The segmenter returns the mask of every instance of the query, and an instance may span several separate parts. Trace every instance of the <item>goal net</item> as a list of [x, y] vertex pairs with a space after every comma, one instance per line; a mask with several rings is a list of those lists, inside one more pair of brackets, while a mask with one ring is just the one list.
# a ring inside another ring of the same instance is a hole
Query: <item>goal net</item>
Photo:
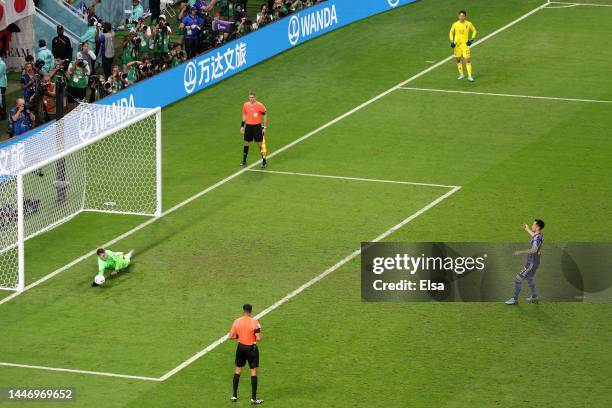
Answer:
[[62, 119], [48, 126], [34, 136], [0, 146], [0, 289], [22, 291], [24, 287], [26, 266], [25, 261], [25, 241], [61, 225], [82, 212], [86, 211], [153, 216], [161, 216], [161, 108], [150, 109], [111, 105], [81, 104]]

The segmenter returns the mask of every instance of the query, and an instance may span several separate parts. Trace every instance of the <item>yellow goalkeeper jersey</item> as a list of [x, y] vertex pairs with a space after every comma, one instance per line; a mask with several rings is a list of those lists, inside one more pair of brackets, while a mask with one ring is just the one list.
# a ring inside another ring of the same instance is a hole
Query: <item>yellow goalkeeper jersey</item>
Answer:
[[459, 46], [463, 45], [467, 43], [470, 37], [469, 36], [470, 32], [472, 33], [471, 38], [472, 39], [476, 38], [477, 31], [473, 24], [470, 21], [466, 20], [462, 23], [462, 22], [458, 20], [452, 24], [449, 34], [450, 41], [454, 43]]

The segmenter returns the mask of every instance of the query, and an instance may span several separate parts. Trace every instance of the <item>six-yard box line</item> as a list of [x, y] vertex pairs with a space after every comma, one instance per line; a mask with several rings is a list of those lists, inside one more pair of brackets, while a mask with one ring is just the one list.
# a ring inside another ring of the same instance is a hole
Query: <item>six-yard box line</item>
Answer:
[[[272, 158], [357, 112], [417, 79], [452, 60], [454, 56], [450, 55], [444, 59], [363, 103], [277, 150], [268, 156]], [[0, 363], [2, 366], [29, 368], [54, 371], [59, 371], [152, 381], [163, 381], [169, 378], [224, 342], [227, 336], [223, 336], [170, 371], [158, 378], [91, 371], [18, 364], [12, 363]], [[285, 297], [255, 316], [260, 318], [303, 291], [355, 257], [360, 253], [360, 248], [310, 281], [296, 289]], [[163, 212], [160, 218], [173, 212], [177, 210], [246, 172], [251, 171], [260, 164], [261, 160], [225, 178]], [[94, 255], [96, 251], [90, 251], [66, 265], [26, 286], [23, 291], [14, 293], [0, 300], [0, 305], [9, 301]], [[450, 191], [376, 238], [381, 240], [414, 219], [454, 193], [461, 187], [453, 185]], [[473, 46], [477, 46], [546, 7], [551, 3], [548, 1], [512, 21], [477, 41]], [[159, 218], [153, 218], [106, 243], [102, 246], [111, 246], [158, 220]]]

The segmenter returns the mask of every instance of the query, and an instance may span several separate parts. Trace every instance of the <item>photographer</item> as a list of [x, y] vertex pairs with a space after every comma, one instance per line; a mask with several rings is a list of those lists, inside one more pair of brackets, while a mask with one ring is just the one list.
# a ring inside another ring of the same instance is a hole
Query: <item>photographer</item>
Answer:
[[159, 18], [159, 22], [155, 25], [153, 29], [154, 47], [154, 52], [155, 58], [160, 59], [165, 59], [169, 52], [169, 38], [172, 33], [171, 28], [167, 25], [166, 21], [165, 16], [161, 15]]
[[190, 10], [190, 14], [183, 18], [179, 27], [184, 31], [184, 43], [187, 56], [190, 59], [196, 56], [198, 52], [199, 46], [198, 42], [202, 23], [203, 25], [203, 19], [198, 14], [198, 8], [194, 6]]
[[90, 93], [89, 100], [88, 98], [89, 103], [93, 103], [101, 99], [110, 94], [110, 83], [106, 86], [107, 82], [103, 75], [94, 75], [90, 77], [89, 86], [91, 90]]
[[138, 66], [137, 64], [138, 72], [138, 76], [139, 80], [143, 80], [149, 78], [155, 74], [154, 66], [153, 65], [149, 59], [150, 58], [144, 58]]
[[182, 44], [178, 43], [180, 44], [176, 44], [174, 48], [170, 51], [169, 55], [171, 59], [171, 64], [170, 62], [171, 67], [174, 67], [186, 61], [187, 59], [187, 55], [186, 53], [183, 49]]
[[95, 63], [96, 59], [96, 55], [91, 49], [88, 42], [84, 42], [81, 47], [81, 51], [77, 52], [77, 59], [83, 59], [89, 66], [91, 71], [92, 70], [93, 70]]
[[69, 110], [71, 110], [79, 103], [85, 101], [86, 97], [86, 91], [89, 81], [89, 76], [91, 73], [89, 64], [82, 58], [77, 57], [77, 59], [69, 64], [68, 70], [65, 72], [65, 76], [68, 81], [67, 88], [67, 101]]
[[236, 35], [237, 37], [241, 37], [251, 32], [253, 23], [249, 20], [247, 16], [240, 17], [240, 21], [236, 29]]
[[24, 67], [21, 78], [20, 77], [21, 88], [23, 92], [23, 98], [28, 102], [33, 94], [34, 90], [33, 90], [32, 86], [34, 82], [34, 70], [32, 62], [27, 62]]
[[131, 62], [136, 60], [137, 48], [136, 41], [136, 32], [133, 28], [128, 35], [122, 41], [123, 48], [122, 57], [123, 70], [126, 71], [127, 69], [127, 65]]
[[[31, 87], [32, 91], [30, 98], [26, 100], [26, 105], [32, 110], [36, 117], [36, 123], [33, 125], [38, 126], [47, 122], [50, 118], [50, 113], [47, 109], [47, 104], [48, 100], [44, 97], [55, 98], [55, 93], [49, 94], [49, 76], [44, 74], [44, 68], [45, 62], [41, 60], [37, 60], [33, 70], [34, 74]], [[55, 60], [53, 62], [55, 65]]]
[[144, 20], [141, 19], [136, 26], [136, 35], [135, 39], [136, 57], [137, 59], [141, 59], [149, 56], [151, 49], [152, 42], [151, 41], [152, 35], [152, 31], [150, 27], [145, 24]]
[[22, 97], [16, 100], [16, 106], [10, 110], [8, 122], [9, 122], [9, 137], [17, 136], [21, 134], [25, 133], [30, 130], [35, 119], [35, 115], [30, 111], [26, 108], [25, 101]]
[[[110, 83], [110, 94], [114, 94], [128, 86], [127, 74], [121, 72], [119, 66], [115, 65], [112, 69], [112, 73], [110, 77], [106, 83]], [[105, 89], [107, 86], [105, 84]]]
[[141, 61], [131, 61], [127, 66], [127, 72], [125, 77], [126, 79], [127, 86], [131, 85], [137, 82], [141, 79], [139, 75], [141, 73], [140, 72], [138, 68], [144, 63]]

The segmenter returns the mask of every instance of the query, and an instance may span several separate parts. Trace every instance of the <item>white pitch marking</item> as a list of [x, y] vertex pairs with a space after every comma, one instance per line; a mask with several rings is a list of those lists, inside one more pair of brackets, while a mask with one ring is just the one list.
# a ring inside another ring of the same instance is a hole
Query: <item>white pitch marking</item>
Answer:
[[572, 8], [580, 5], [575, 3], [573, 4], [567, 4], [563, 5], [553, 6], [550, 5], [545, 8], [547, 9], [559, 9]]
[[42, 370], [64, 372], [86, 374], [96, 375], [101, 376], [116, 377], [121, 378], [141, 380], [150, 381], [160, 381], [159, 378], [139, 376], [119, 374], [113, 373], [103, 372], [84, 370], [61, 368], [50, 367], [34, 365], [17, 364], [4, 362], [0, 362], [0, 366], [36, 369]]
[[588, 103], [596, 103], [611, 104], [612, 100], [596, 100], [590, 99], [568, 98], [558, 97], [536, 96], [512, 94], [496, 93], [482, 92], [468, 91], [450, 90], [427, 88], [401, 87], [400, 89], [416, 91], [427, 92], [449, 93], [462, 94], [467, 94], [487, 96], [507, 97], [516, 98], [562, 101], [579, 102]]
[[603, 7], [612, 7], [612, 4], [607, 4], [587, 3], [573, 3], [567, 2], [551, 1], [551, 2], [547, 4], [554, 4], [569, 5], [584, 6]]
[[382, 183], [397, 184], [407, 185], [422, 186], [432, 187], [447, 188], [453, 188], [458, 186], [450, 185], [446, 185], [427, 183], [404, 181], [378, 179], [364, 178], [328, 175], [316, 174], [295, 172], [277, 171], [266, 170], [256, 169], [251, 169], [250, 172], [256, 172], [286, 175], [301, 176], [334, 179], [357, 181], [372, 182]]

